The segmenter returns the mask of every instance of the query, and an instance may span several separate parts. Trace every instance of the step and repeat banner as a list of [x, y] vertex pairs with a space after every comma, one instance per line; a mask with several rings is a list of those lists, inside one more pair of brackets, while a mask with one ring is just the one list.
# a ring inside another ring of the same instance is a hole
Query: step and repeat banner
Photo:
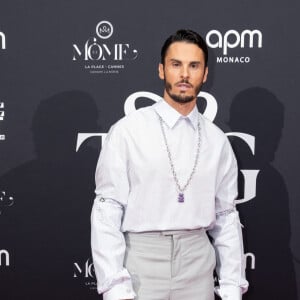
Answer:
[[120, 118], [134, 110], [154, 103], [163, 94], [163, 82], [157, 77], [161, 46], [167, 37], [178, 29], [187, 28], [197, 31], [205, 38], [209, 48], [209, 78], [198, 97], [199, 110], [203, 112], [227, 134], [232, 144], [239, 163], [239, 196], [237, 202], [243, 228], [247, 278], [251, 285], [243, 300], [300, 299], [300, 205], [298, 121], [300, 117], [299, 86], [299, 1], [248, 1], [242, 0], [214, 1], [83, 1], [13, 1], [3, 0], [0, 4], [0, 299], [103, 299], [96, 293], [96, 283], [90, 248], [90, 212], [94, 197], [94, 173], [101, 146], [110, 127]]

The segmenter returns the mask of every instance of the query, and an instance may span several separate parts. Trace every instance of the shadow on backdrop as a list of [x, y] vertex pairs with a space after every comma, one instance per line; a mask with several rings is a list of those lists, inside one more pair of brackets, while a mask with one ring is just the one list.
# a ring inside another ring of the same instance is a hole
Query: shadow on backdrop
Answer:
[[0, 178], [0, 187], [14, 196], [15, 202], [11, 210], [4, 213], [0, 217], [1, 227], [6, 229], [1, 234], [5, 241], [6, 247], [10, 249], [12, 263], [4, 279], [8, 299], [100, 299], [95, 290], [89, 290], [95, 287], [90, 258], [90, 213], [94, 195], [94, 173], [99, 152], [100, 142], [98, 148], [94, 145], [83, 144], [76, 154], [77, 132], [100, 132], [97, 124], [98, 114], [96, 104], [90, 95], [81, 91], [66, 91], [41, 101], [35, 113], [32, 123], [33, 138], [37, 155], [36, 159], [27, 162], [11, 170]]
[[[238, 138], [232, 138], [232, 144], [239, 163], [239, 169], [260, 169], [257, 179], [256, 197], [249, 201], [238, 206], [242, 223], [245, 227], [243, 231], [245, 244], [245, 252], [251, 252], [256, 256], [255, 269], [251, 270], [247, 264], [247, 278], [250, 284], [249, 292], [242, 299], [249, 300], [281, 299], [297, 300], [297, 295], [295, 274], [290, 246], [291, 231], [290, 227], [289, 200], [287, 189], [281, 174], [272, 165], [281, 137], [284, 121], [284, 108], [276, 96], [266, 89], [258, 87], [254, 87], [245, 90], [236, 95], [231, 105], [229, 125], [232, 131], [247, 133], [255, 136], [255, 155], [253, 156], [247, 145]], [[241, 175], [239, 181], [239, 191], [243, 190], [243, 180]], [[240, 194], [239, 198], [244, 197]]]

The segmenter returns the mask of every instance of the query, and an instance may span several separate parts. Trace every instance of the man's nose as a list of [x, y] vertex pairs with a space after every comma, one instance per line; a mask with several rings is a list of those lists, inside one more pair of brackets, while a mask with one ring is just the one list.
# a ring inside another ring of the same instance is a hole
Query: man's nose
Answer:
[[181, 77], [186, 79], [189, 78], [189, 71], [188, 66], [182, 66], [181, 75]]

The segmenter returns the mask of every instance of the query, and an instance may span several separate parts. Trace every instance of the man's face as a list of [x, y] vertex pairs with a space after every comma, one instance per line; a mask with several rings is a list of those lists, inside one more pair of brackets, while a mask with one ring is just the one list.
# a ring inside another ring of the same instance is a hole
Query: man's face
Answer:
[[206, 81], [207, 77], [208, 69], [205, 65], [205, 59], [203, 51], [195, 44], [184, 42], [174, 42], [169, 47], [166, 54], [164, 64], [159, 64], [159, 77], [165, 81], [165, 91], [164, 96], [166, 100], [174, 101], [180, 103], [187, 103], [197, 99], [197, 96], [200, 91], [202, 84]]

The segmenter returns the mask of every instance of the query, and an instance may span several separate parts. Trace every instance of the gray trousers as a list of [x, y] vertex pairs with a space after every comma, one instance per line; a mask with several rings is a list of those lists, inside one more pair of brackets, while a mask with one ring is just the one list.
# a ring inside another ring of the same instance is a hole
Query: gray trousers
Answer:
[[214, 289], [213, 272], [216, 263], [215, 252], [204, 230], [192, 230], [190, 231], [171, 231], [140, 233], [125, 233], [126, 244], [125, 265], [131, 275], [133, 283], [133, 287], [137, 295], [137, 300], [214, 300]]

